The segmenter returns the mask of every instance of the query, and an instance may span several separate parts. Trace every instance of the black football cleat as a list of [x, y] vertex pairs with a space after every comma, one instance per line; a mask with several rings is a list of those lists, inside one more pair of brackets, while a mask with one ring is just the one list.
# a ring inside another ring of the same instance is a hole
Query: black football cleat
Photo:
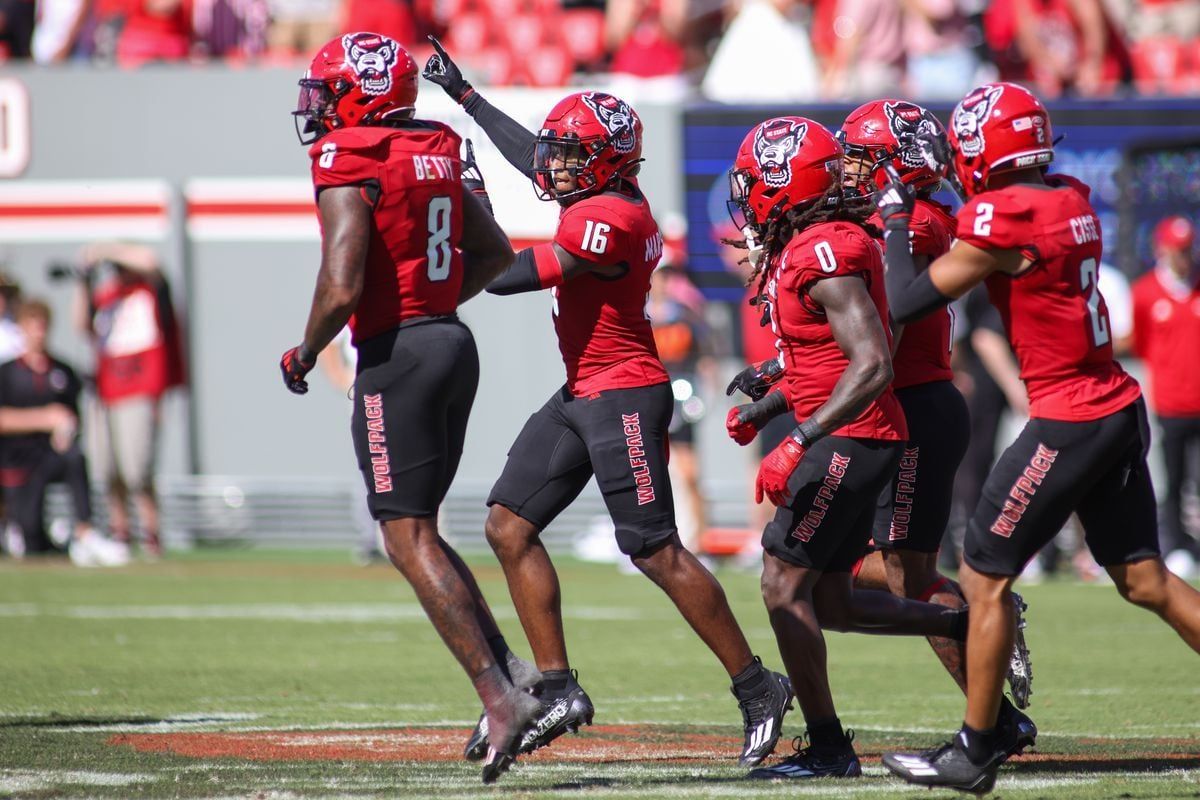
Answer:
[[990, 792], [994, 786], [998, 769], [1004, 754], [997, 752], [983, 765], [975, 765], [967, 755], [961, 732], [951, 742], [947, 742], [940, 747], [921, 754], [883, 754], [882, 761], [885, 767], [894, 774], [913, 784], [931, 787], [944, 787], [981, 795]]
[[546, 746], [564, 734], [577, 732], [580, 726], [592, 724], [594, 709], [592, 702], [577, 681], [577, 674], [573, 669], [565, 689], [554, 691], [543, 689], [540, 699], [541, 707], [535, 721], [519, 741], [518, 753], [529, 753]]
[[800, 779], [823, 778], [856, 778], [862, 775], [861, 765], [852, 744], [854, 735], [852, 730], [847, 730], [845, 744], [836, 746], [802, 746], [805, 740], [802, 736], [793, 739], [794, 754], [769, 767], [761, 767], [748, 773], [746, 777], [752, 779]]
[[1000, 764], [1014, 756], [1022, 754], [1026, 748], [1035, 746], [1038, 733], [1038, 727], [1029, 716], [1011, 706], [1002, 707], [997, 721], [996, 730], [999, 742], [998, 748], [1001, 752]]
[[1030, 653], [1025, 640], [1024, 631], [1027, 625], [1024, 615], [1027, 605], [1019, 593], [1013, 592], [1012, 596], [1016, 622], [1014, 644], [1006, 677], [1014, 705], [1021, 710], [1029, 706], [1032, 693], [1033, 674]]
[[488, 753], [488, 723], [485, 711], [480, 717], [466, 744], [464, 751], [464, 758], [469, 761], [481, 761]]
[[756, 766], [774, 751], [782, 732], [782, 722], [786, 712], [792, 708], [793, 693], [789, 678], [778, 673], [766, 671], [765, 685], [759, 694], [739, 701], [744, 723], [744, 743], [739, 762], [743, 766]]

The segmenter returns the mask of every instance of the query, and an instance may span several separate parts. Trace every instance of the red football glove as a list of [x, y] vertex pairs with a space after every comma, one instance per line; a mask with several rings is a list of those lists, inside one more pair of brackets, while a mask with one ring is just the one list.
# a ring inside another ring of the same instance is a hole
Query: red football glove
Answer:
[[757, 435], [759, 429], [753, 419], [744, 419], [742, 413], [748, 405], [730, 408], [726, 421], [726, 425], [728, 436], [741, 446], [749, 445]]
[[304, 379], [308, 372], [312, 370], [316, 363], [316, 358], [303, 343], [300, 345], [292, 348], [285, 352], [281, 358], [280, 365], [285, 385], [291, 392], [302, 395], [308, 392], [308, 384]]
[[788, 481], [807, 451], [794, 437], [788, 436], [784, 441], [768, 454], [761, 463], [756, 480], [756, 503], [761, 503], [765, 495], [775, 506], [782, 507], [787, 504], [788, 494]]

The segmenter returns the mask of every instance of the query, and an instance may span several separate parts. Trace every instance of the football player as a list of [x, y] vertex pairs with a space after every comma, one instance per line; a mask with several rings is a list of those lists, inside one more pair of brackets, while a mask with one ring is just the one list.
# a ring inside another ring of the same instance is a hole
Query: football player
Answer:
[[[736, 225], [751, 237], [758, 306], [765, 308], [780, 354], [771, 392], [757, 402], [767, 415], [790, 409], [800, 423], [761, 463], [756, 484], [757, 501], [768, 498], [778, 509], [761, 536], [764, 551], [763, 596], [781, 653], [807, 725], [808, 745], [778, 764], [750, 772], [752, 778], [858, 777], [862, 769], [852, 744], [853, 734], [841, 728], [829, 686], [822, 629], [964, 638], [967, 612], [852, 587], [851, 570], [864, 551], [875, 515], [876, 500], [900, 463], [907, 432], [903, 412], [889, 385], [892, 375], [882, 255], [867, 221], [872, 209], [845, 205], [842, 187], [842, 147], [830, 132], [810, 119], [783, 116], [760, 123], [744, 138], [730, 174], [731, 207]], [[738, 435], [738, 443], [747, 444], [759, 429], [752, 419]]]
[[[1100, 223], [1088, 200], [1089, 188], [1073, 178], [1045, 173], [1054, 156], [1051, 123], [1045, 108], [1028, 90], [1010, 83], [991, 83], [973, 90], [953, 110], [948, 152], [937, 157], [944, 163], [952, 159], [955, 174], [970, 199], [957, 215], [957, 240], [948, 253], [918, 272], [907, 242], [914, 201], [906, 186], [894, 179], [875, 197], [887, 230], [887, 287], [894, 320], [905, 325], [939, 309], [983, 281], [1002, 318], [1030, 398], [1030, 421], [992, 469], [967, 531], [960, 582], [971, 610], [967, 676], [967, 707], [963, 726], [950, 743], [922, 754], [886, 754], [884, 765], [910, 782], [982, 793], [991, 790], [1006, 750], [997, 729], [1002, 687], [1014, 637], [1011, 585], [1029, 560], [1057, 533], [1073, 511], [1080, 517], [1090, 551], [1109, 573], [1122, 597], [1161, 616], [1194, 649], [1200, 652], [1200, 593], [1166, 570], [1157, 545], [1155, 499], [1146, 460], [1150, 436], [1140, 386], [1114, 361], [1107, 309], [1096, 285], [1102, 248]], [[937, 155], [937, 139], [924, 137], [924, 146]]]
[[284, 353], [280, 364], [287, 389], [300, 395], [307, 391], [306, 375], [316, 364], [317, 356], [348, 322], [358, 354], [352, 434], [373, 517], [381, 523], [388, 557], [411, 584], [430, 619], [471, 680], [483, 704], [492, 735], [482, 773], [485, 784], [494, 781], [514, 758], [519, 738], [537, 714], [539, 703], [523, 689], [536, 680], [536, 671], [510, 654], [470, 570], [438, 533], [436, 514], [456, 472], [478, 380], [478, 357], [472, 334], [456, 315], [457, 306], [477, 293], [513, 262], [511, 245], [463, 176], [459, 136], [444, 124], [414, 119], [418, 67], [402, 46], [386, 36], [365, 32], [342, 35], [322, 47], [302, 80], [296, 121], [302, 144], [309, 145], [322, 235], [322, 259], [306, 330], [300, 344]]
[[[969, 444], [970, 428], [966, 403], [954, 384], [950, 360], [952, 319], [948, 307], [906, 326], [893, 326], [893, 389], [905, 413], [909, 436], [900, 465], [879, 500], [872, 538], [876, 549], [861, 562], [855, 585], [889, 590], [895, 594], [960, 609], [965, 604], [959, 586], [937, 571], [937, 553], [950, 516], [955, 474]], [[926, 108], [901, 100], [877, 100], [851, 111], [838, 134], [845, 150], [845, 185], [848, 195], [867, 202], [894, 175], [915, 193], [915, 202], [909, 228], [913, 262], [919, 271], [949, 250], [956, 224], [951, 209], [932, 198], [944, 179], [940, 167], [925, 160], [917, 136], [945, 137], [943, 126]], [[1017, 634], [1008, 678], [1015, 703], [1020, 708], [1028, 707], [1032, 675], [1023, 633], [1023, 600], [1014, 594]], [[1002, 723], [1012, 732], [1011, 747], [1014, 751], [1033, 744], [1037, 728], [1006, 699], [1001, 704]], [[952, 677], [965, 692], [965, 645], [951, 640], [931, 638], [930, 643]], [[875, 214], [870, 222], [882, 229], [883, 223]]]
[[[553, 319], [566, 369], [567, 383], [531, 416], [514, 443], [488, 501], [487, 537], [504, 569], [512, 598], [543, 677], [542, 716], [520, 750], [535, 749], [593, 719], [593, 705], [570, 669], [562, 627], [558, 578], [539, 536], [595, 476], [613, 521], [619, 549], [668, 596], [725, 668], [742, 711], [745, 733], [741, 762], [754, 766], [774, 750], [792, 694], [785, 677], [766, 669], [752, 653], [718, 582], [679, 541], [667, 468], [667, 433], [674, 399], [644, 311], [651, 274], [662, 253], [662, 237], [636, 179], [642, 146], [642, 123], [630, 105], [602, 91], [575, 93], [556, 103], [536, 136], [489, 104], [463, 78], [458, 68], [437, 41], [423, 75], [444, 88], [481, 126], [510, 163], [533, 181], [538, 197], [558, 203], [561, 216], [552, 242], [518, 252], [514, 264], [487, 289], [501, 295], [550, 289], [553, 302]], [[476, 756], [486, 732], [481, 723], [467, 745], [467, 758]]]

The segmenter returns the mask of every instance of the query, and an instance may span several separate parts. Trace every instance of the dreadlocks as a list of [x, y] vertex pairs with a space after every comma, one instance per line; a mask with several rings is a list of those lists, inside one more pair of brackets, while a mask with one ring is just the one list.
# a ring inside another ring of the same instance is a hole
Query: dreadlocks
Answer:
[[[882, 232], [868, 221], [877, 209], [871, 198], [847, 198], [842, 194], [843, 188], [839, 185], [835, 185], [819, 198], [803, 206], [795, 206], [776, 216], [768, 222], [763, 238], [763, 252], [746, 283], [748, 287], [758, 281], [755, 304], [761, 303], [763, 294], [770, 272], [770, 268], [795, 234], [815, 224], [836, 221], [845, 221], [861, 226], [872, 238], [882, 238]], [[728, 240], [730, 245], [746, 247], [744, 242]]]

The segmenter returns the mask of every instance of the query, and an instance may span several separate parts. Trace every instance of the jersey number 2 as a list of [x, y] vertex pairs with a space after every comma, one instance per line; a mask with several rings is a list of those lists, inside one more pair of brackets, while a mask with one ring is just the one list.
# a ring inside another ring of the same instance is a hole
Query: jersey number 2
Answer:
[[453, 253], [450, 243], [452, 208], [450, 197], [438, 196], [431, 199], [428, 209], [428, 241], [427, 245], [428, 279], [433, 283], [449, 279]]
[[1090, 323], [1091, 336], [1094, 347], [1100, 347], [1108, 343], [1111, 337], [1107, 316], [1100, 306], [1102, 298], [1098, 285], [1098, 265], [1096, 259], [1088, 258], [1081, 263], [1080, 272], [1081, 288], [1085, 296]]

